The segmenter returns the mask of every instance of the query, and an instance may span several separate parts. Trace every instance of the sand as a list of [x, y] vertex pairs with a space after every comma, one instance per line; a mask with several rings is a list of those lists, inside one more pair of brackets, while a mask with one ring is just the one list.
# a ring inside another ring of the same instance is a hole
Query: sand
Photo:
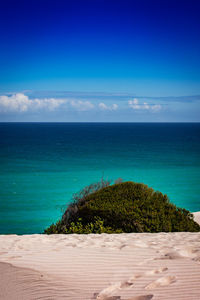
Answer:
[[194, 219], [198, 224], [200, 224], [200, 212], [195, 212], [193, 213]]
[[[200, 300], [200, 233], [182, 233], [162, 233], [150, 234], [146, 233], [87, 235], [21, 235], [0, 235], [0, 299], [13, 300], [48, 299], [93, 300], [91, 299], [106, 300], [146, 300], [151, 299]], [[195, 213], [195, 219], [199, 221], [200, 213]]]

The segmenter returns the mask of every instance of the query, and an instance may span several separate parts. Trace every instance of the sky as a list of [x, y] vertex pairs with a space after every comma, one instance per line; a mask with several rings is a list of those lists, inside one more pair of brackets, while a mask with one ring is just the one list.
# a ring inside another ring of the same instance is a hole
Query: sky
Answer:
[[66, 0], [48, 1], [44, 0], [14, 1], [7, 0], [0, 3], [0, 122], [8, 121], [65, 122], [200, 122], [200, 20], [199, 16], [200, 6], [200, 0], [181, 1], [177, 0], [118, 0]]

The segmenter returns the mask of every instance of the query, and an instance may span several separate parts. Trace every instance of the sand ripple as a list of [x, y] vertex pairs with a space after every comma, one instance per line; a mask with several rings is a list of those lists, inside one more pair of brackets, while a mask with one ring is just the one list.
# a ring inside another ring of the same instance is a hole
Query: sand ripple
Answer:
[[0, 235], [0, 281], [1, 286], [0, 293], [0, 299], [27, 299], [40, 299], [101, 300], [133, 300], [164, 299], [185, 300], [191, 299], [196, 300], [200, 299], [200, 233], [162, 233], [152, 234], [142, 233], [132, 234], [72, 235], [28, 235], [24, 236], [10, 235]]

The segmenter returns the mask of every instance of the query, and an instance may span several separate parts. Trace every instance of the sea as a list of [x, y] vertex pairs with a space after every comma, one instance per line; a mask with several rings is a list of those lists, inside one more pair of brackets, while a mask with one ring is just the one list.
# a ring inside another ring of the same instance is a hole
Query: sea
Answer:
[[79, 191], [87, 185], [102, 180], [114, 180], [121, 178], [125, 181], [131, 181], [144, 183], [156, 190], [168, 195], [170, 201], [180, 207], [184, 207], [192, 212], [200, 210], [200, 123], [0, 123], [0, 234], [26, 234], [41, 233], [50, 225], [58, 220], [62, 215], [67, 206], [72, 200], [73, 194]]

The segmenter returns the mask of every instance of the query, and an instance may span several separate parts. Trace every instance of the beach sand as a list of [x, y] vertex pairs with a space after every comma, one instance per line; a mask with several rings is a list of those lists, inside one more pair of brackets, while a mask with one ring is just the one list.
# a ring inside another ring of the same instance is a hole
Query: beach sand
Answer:
[[194, 219], [198, 224], [200, 224], [200, 212], [195, 212], [193, 213]]
[[[120, 234], [60, 235], [0, 235], [0, 299], [12, 300], [50, 299], [91, 300], [89, 299], [108, 300], [146, 300], [151, 299], [200, 300], [200, 233], [182, 233], [157, 233], [153, 234], [143, 233]], [[200, 221], [200, 211], [194, 215], [196, 221]]]

